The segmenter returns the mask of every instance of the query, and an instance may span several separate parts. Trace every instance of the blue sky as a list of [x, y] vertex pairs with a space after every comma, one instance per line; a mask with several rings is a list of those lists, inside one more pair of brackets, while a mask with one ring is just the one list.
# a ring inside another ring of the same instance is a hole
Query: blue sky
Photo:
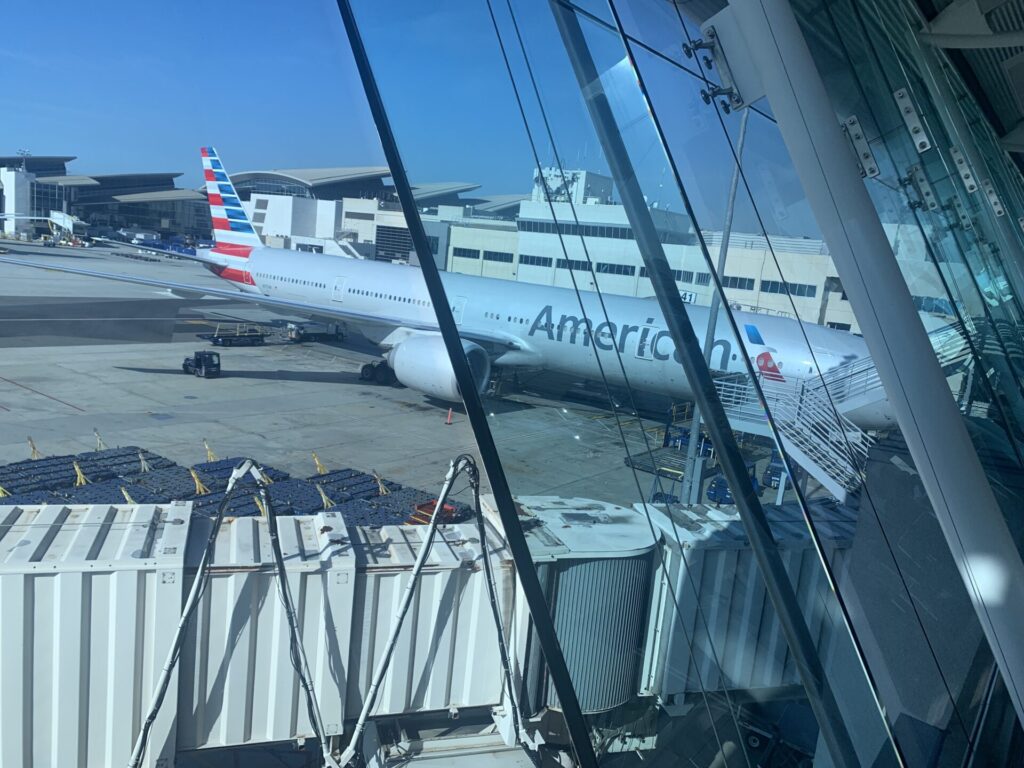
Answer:
[[[200, 185], [198, 147], [215, 145], [229, 171], [298, 167], [385, 165], [335, 0], [151, 3], [120, 0], [54, 0], [43, 3], [18, 3], [9, 9], [0, 51], [5, 109], [0, 155], [24, 148], [35, 154], [76, 154], [71, 173], [182, 171], [179, 187]], [[428, 3], [354, 0], [358, 20], [409, 176], [413, 182], [467, 181], [492, 194], [530, 192], [535, 162], [485, 3], [475, 0], [432, 0]], [[541, 162], [550, 165], [557, 149], [566, 167], [608, 172], [546, 2], [512, 0], [524, 43], [520, 49], [505, 2], [493, 3]], [[721, 226], [733, 154], [712, 111], [699, 99], [700, 81], [676, 67], [645, 54], [639, 62], [702, 229]], [[586, 20], [584, 30], [619, 112], [621, 127], [649, 200], [681, 213], [683, 205], [617, 36]], [[775, 128], [760, 118], [752, 120], [745, 162], [748, 178], [772, 234], [814, 235], [814, 225]], [[671, 29], [675, 16], [661, 0], [636, 0], [630, 28], [678, 57], [682, 31]], [[752, 232], [758, 225], [741, 200], [737, 226]], [[532, 91], [526, 60], [534, 67], [539, 94]], [[554, 135], [554, 148], [543, 123], [546, 116]], [[728, 118], [734, 132], [738, 116]]]
[[6, 9], [5, 32], [0, 39], [0, 69], [5, 83], [2, 154], [25, 148], [36, 154], [67, 154], [79, 157], [68, 170], [85, 173], [179, 170], [187, 175], [178, 181], [182, 187], [200, 184], [199, 146], [216, 145], [230, 170], [341, 165], [384, 165], [384, 160], [335, 3], [330, 0], [290, 3], [255, 0], [244, 3], [181, 1], [174, 3], [50, 0], [16, 3]]

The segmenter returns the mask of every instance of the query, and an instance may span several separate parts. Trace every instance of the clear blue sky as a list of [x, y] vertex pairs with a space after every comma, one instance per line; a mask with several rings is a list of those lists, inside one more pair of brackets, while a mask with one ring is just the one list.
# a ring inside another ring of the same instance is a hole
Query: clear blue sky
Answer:
[[384, 160], [334, 0], [219, 2], [181, 0], [173, 3], [127, 2], [123, 0], [16, 2], [6, 8], [0, 56], [5, 102], [1, 155], [23, 148], [35, 154], [67, 154], [79, 157], [68, 169], [80, 173], [182, 171], [179, 186], [198, 186], [201, 178], [198, 147], [216, 145], [230, 170], [343, 165], [384, 165]]
[[[179, 187], [200, 185], [198, 147], [215, 145], [230, 172], [271, 168], [385, 165], [335, 0], [152, 3], [121, 0], [18, 2], [7, 9], [0, 51], [5, 110], [0, 155], [27, 148], [34, 154], [76, 154], [71, 173], [182, 171]], [[481, 184], [483, 193], [529, 192], [535, 163], [486, 5], [478, 0], [431, 0], [427, 3], [354, 0], [358, 21], [412, 182], [466, 181]], [[608, 172], [546, 2], [513, 0], [525, 48], [520, 50], [504, 1], [494, 4], [542, 163], [550, 164], [555, 155], [537, 104], [542, 103], [565, 167]], [[733, 160], [717, 119], [699, 97], [699, 80], [646, 54], [639, 61], [702, 228], [720, 228]], [[617, 36], [585, 20], [583, 27], [619, 114], [622, 129], [649, 200], [681, 213], [682, 204]], [[744, 156], [747, 176], [771, 234], [814, 235], [815, 229], [775, 127], [756, 117]], [[638, 0], [634, 32], [679, 56], [677, 20], [667, 4]], [[748, 201], [737, 210], [737, 227], [748, 233], [757, 229]], [[524, 65], [528, 56], [539, 82], [539, 103]]]

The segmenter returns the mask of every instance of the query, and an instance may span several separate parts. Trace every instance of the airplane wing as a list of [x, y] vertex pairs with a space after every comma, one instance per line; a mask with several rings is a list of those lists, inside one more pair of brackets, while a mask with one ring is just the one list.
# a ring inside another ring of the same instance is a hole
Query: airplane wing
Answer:
[[[128, 275], [102, 272], [59, 265], [0, 256], [0, 263], [128, 283], [165, 289], [186, 294], [200, 294], [211, 297], [246, 302], [265, 307], [306, 315], [348, 321], [357, 325], [378, 326], [437, 332], [439, 328], [436, 323], [410, 323], [408, 319], [383, 314], [355, 311], [339, 303], [328, 305], [314, 304], [227, 289], [193, 285]], [[469, 331], [463, 332], [460, 328], [460, 336], [497, 347], [495, 351], [499, 354], [512, 350], [521, 350], [526, 348], [521, 339], [509, 334]]]

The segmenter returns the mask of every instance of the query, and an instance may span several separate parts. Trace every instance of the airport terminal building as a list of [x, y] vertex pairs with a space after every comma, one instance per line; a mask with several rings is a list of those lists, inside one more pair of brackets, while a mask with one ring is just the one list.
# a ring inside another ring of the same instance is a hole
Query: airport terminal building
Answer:
[[[630, 633], [634, 616], [616, 601], [629, 591], [626, 562], [636, 551], [622, 538], [618, 576], [552, 561], [549, 550], [524, 542], [537, 573], [522, 580], [546, 670], [519, 690], [523, 717], [536, 724], [557, 710], [558, 729], [543, 731], [573, 765], [872, 765], [1017, 764], [1024, 704], [1024, 611], [1014, 596], [1024, 587], [1024, 543], [1017, 491], [1024, 472], [1024, 225], [1024, 178], [1021, 174], [1020, 2], [731, 0], [727, 3], [552, 3], [429, 10], [396, 20], [374, 3], [348, 0], [339, 4], [416, 252], [430, 252], [436, 212], [415, 203], [413, 178], [440, 162], [499, 176], [512, 157], [533, 171], [533, 188], [503, 215], [449, 217], [446, 271], [561, 289], [577, 299], [549, 313], [493, 308], [493, 334], [526, 325], [504, 357], [528, 361], [537, 339], [590, 349], [601, 367], [593, 397], [609, 407], [607, 443], [624, 453], [636, 494], [611, 489], [610, 474], [594, 475], [590, 499], [629, 496], [663, 548], [651, 584], [672, 585], [649, 610], [644, 637], [609, 660], [601, 654]], [[537, 485], [513, 419], [473, 396], [471, 363], [482, 332], [466, 325], [472, 295], [422, 263], [466, 404], [507, 530], [532, 530], [539, 517], [522, 501]], [[660, 354], [667, 333], [693, 390], [693, 408], [671, 409], [681, 432], [659, 444], [631, 419]], [[698, 430], [708, 434], [742, 527], [703, 528], [716, 512], [693, 505], [706, 497]], [[794, 492], [765, 503], [764, 486], [773, 481], [754, 447], [766, 437]], [[474, 104], [424, 126], [418, 115], [436, 115], [430, 85], [444, 80], [449, 104]], [[630, 706], [614, 696], [598, 704], [617, 669], [633, 661]], [[586, 518], [565, 507], [564, 531], [585, 524], [596, 544], [606, 520], [596, 504]], [[806, 584], [797, 541], [813, 541], [817, 587]], [[860, 334], [871, 364], [826, 332]], [[777, 618], [786, 651], [775, 657], [762, 630]], [[394, 39], [402, 39], [412, 67], [394, 66]], [[768, 682], [760, 675], [792, 664], [797, 676]], [[651, 296], [646, 318], [620, 297]], [[581, 444], [577, 462], [599, 461], [600, 450]], [[446, 32], [425, 38], [416, 31], [433, 22]], [[735, 542], [735, 559], [711, 555]], [[480, 77], [490, 84], [483, 109]]]
[[[71, 157], [0, 156], [4, 236], [0, 265], [0, 622], [0, 764], [25, 766], [468, 768], [939, 768], [1024, 764], [1024, 0], [734, 0], [407, 4], [401, 14], [378, 0], [338, 0], [339, 17], [387, 165], [243, 170], [203, 147], [204, 190], [181, 189], [179, 173], [74, 174]], [[215, 240], [187, 254], [109, 242], [87, 250], [27, 242], [74, 219], [70, 228]], [[223, 37], [225, 56], [253, 42]]]

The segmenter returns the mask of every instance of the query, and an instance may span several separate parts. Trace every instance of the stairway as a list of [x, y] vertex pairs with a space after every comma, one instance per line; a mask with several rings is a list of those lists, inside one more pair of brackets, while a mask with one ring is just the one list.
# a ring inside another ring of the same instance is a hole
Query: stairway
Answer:
[[[867, 358], [833, 368], [818, 378], [799, 381], [760, 380], [764, 403], [750, 380], [732, 376], [715, 379], [716, 388], [733, 430], [772, 437], [765, 410], [772, 414], [786, 453], [841, 502], [861, 485], [866, 461], [873, 438], [844, 415], [887, 397], [872, 359]], [[939, 363], [947, 374], [954, 372], [971, 359], [961, 325], [955, 323], [933, 331], [930, 335]]]

